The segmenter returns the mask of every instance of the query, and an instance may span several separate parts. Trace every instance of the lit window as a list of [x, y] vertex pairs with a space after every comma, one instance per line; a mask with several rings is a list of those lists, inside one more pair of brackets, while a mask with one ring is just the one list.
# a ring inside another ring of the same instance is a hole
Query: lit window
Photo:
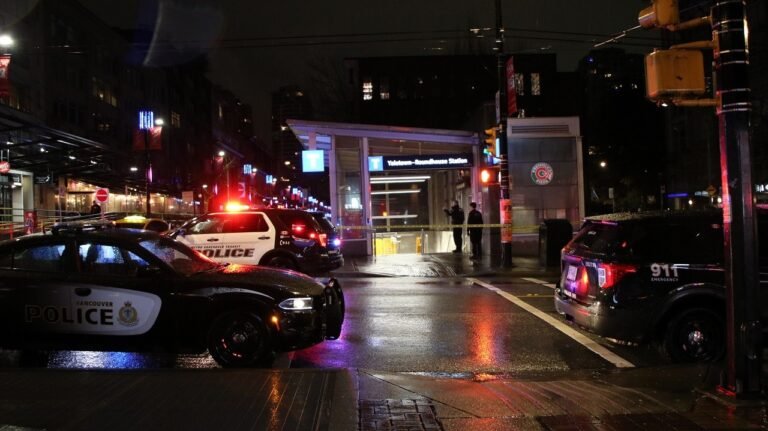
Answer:
[[177, 128], [181, 127], [181, 118], [179, 113], [171, 111], [171, 124], [172, 126]]
[[363, 83], [363, 100], [372, 100], [373, 98], [373, 85], [371, 80], [370, 79], [366, 79]]
[[541, 87], [540, 74], [538, 73], [531, 73], [531, 95], [536, 96], [542, 95], [541, 94]]
[[525, 95], [524, 79], [524, 75], [521, 73], [515, 73], [514, 75], [516, 94], [521, 96]]
[[389, 100], [390, 98], [389, 82], [387, 78], [382, 78], [380, 84], [380, 99], [383, 100]]

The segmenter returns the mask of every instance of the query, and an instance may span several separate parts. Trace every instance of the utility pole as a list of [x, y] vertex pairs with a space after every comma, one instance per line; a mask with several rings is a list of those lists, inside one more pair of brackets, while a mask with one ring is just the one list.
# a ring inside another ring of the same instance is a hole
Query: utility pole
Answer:
[[496, 30], [495, 47], [497, 58], [497, 79], [499, 95], [499, 116], [496, 136], [499, 142], [500, 178], [500, 211], [501, 225], [502, 267], [507, 268], [512, 267], [512, 209], [509, 190], [510, 186], [508, 156], [507, 133], [507, 119], [508, 115], [507, 100], [507, 82], [506, 59], [504, 53], [504, 31], [502, 20], [501, 0], [495, 0], [495, 10]]
[[726, 284], [726, 340], [727, 356], [725, 370], [721, 380], [720, 391], [728, 395], [740, 397], [759, 396], [761, 389], [762, 345], [761, 336], [757, 242], [755, 209], [753, 197], [751, 146], [749, 135], [749, 119], [751, 108], [748, 75], [748, 44], [745, 31], [746, 17], [746, 7], [743, 0], [718, 0], [711, 10], [713, 35], [716, 39], [714, 55], [717, 80], [719, 135], [723, 207], [724, 257]]

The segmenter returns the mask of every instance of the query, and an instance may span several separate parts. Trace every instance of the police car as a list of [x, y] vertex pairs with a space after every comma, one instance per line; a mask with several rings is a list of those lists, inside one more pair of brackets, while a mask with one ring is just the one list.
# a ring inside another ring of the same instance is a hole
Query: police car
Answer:
[[209, 352], [222, 367], [268, 365], [276, 352], [304, 348], [339, 336], [344, 316], [343, 292], [335, 279], [316, 280], [298, 272], [250, 265], [216, 263], [178, 241], [150, 231], [114, 228], [93, 230], [58, 226], [52, 234], [20, 237], [0, 244], [0, 348], [29, 350], [100, 350], [139, 351], [159, 348], [176, 352]]
[[211, 213], [192, 219], [170, 234], [173, 237], [216, 261], [243, 264], [254, 264], [292, 269], [307, 273], [314, 273], [336, 269], [343, 264], [343, 257], [336, 247], [329, 253], [328, 236], [308, 212], [294, 209], [275, 209], [269, 208], [253, 210], [244, 207], [234, 210]]
[[[568, 320], [606, 338], [637, 343], [650, 341], [657, 342], [671, 359], [678, 362], [709, 361], [721, 358], [725, 350], [725, 297], [723, 263], [723, 228], [721, 211], [683, 211], [679, 212], [655, 212], [628, 214], [612, 214], [587, 218], [577, 235], [562, 249], [561, 258], [562, 275], [555, 292], [555, 309]], [[760, 210], [758, 214], [760, 251], [761, 290], [768, 288], [768, 212]], [[763, 314], [768, 313], [768, 307], [762, 306]], [[760, 296], [765, 300], [768, 296], [761, 292]]]

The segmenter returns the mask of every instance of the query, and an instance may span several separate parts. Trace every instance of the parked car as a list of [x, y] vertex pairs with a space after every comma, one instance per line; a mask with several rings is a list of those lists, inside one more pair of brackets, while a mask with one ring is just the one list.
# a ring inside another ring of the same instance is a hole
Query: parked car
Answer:
[[227, 367], [266, 365], [271, 362], [274, 352], [296, 350], [339, 337], [344, 317], [343, 292], [335, 279], [317, 280], [296, 272], [258, 266], [216, 263], [180, 242], [150, 231], [112, 228], [91, 230], [92, 226], [58, 226], [51, 234], [26, 236], [0, 243], [0, 344], [2, 348], [28, 350], [100, 350], [141, 351], [159, 348], [175, 352], [201, 352], [207, 350], [220, 365]]
[[[686, 211], [604, 215], [588, 218], [574, 238], [562, 249], [561, 262], [562, 276], [554, 292], [555, 309], [568, 320], [606, 338], [637, 343], [657, 341], [671, 359], [679, 362], [716, 360], [725, 352], [725, 298], [723, 260], [724, 243], [721, 211]], [[761, 257], [761, 290], [768, 288], [768, 241], [768, 212], [761, 210], [758, 215]], [[768, 290], [761, 297], [768, 298]]]
[[141, 215], [131, 215], [115, 220], [116, 228], [128, 228], [148, 230], [154, 231], [160, 233], [167, 232], [170, 228], [170, 224], [165, 220], [154, 218], [147, 218]]
[[343, 257], [338, 253], [329, 252], [328, 236], [313, 217], [306, 211], [291, 209], [269, 209], [231, 211], [210, 213], [190, 220], [174, 231], [170, 235], [204, 254], [211, 259], [222, 262], [263, 265], [291, 269], [309, 273], [316, 273], [335, 269], [343, 265]]

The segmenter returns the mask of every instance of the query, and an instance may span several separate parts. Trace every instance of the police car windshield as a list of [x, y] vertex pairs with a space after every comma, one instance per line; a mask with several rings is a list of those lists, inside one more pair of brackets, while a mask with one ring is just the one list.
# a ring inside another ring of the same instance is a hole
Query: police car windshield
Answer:
[[187, 276], [202, 272], [213, 270], [218, 268], [222, 265], [211, 260], [199, 253], [175, 241], [164, 238], [147, 239], [140, 242], [141, 246], [180, 273]]

